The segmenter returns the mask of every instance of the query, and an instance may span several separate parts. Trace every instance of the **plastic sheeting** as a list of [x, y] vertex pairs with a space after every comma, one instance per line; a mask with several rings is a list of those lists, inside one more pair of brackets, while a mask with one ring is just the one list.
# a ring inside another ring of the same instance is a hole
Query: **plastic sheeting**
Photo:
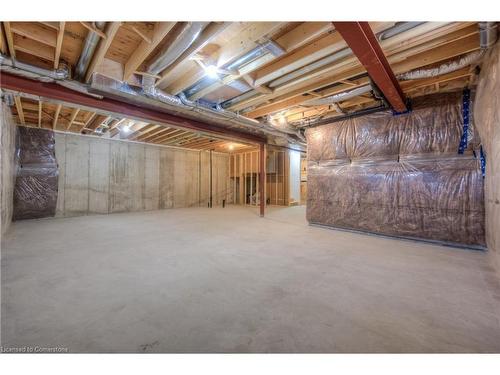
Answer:
[[34, 128], [20, 127], [19, 128], [16, 144], [16, 156], [17, 170], [16, 181], [14, 189], [14, 205], [13, 220], [40, 218], [45, 217], [54, 216], [56, 208], [58, 188], [58, 167], [55, 156], [55, 143], [54, 132], [47, 130]]
[[351, 119], [311, 129], [306, 132], [308, 143], [308, 185], [307, 218], [311, 223], [409, 238], [417, 238], [471, 246], [484, 246], [484, 213], [483, 180], [478, 161], [472, 155], [472, 149], [477, 146], [472, 123], [469, 129], [469, 148], [464, 155], [458, 155], [457, 151], [463, 131], [462, 111], [462, 93], [427, 96], [414, 101], [414, 110], [409, 114], [394, 116], [388, 111]]
[[482, 141], [486, 156], [485, 197], [486, 219], [486, 233], [487, 243], [497, 271], [500, 277], [500, 159], [500, 42], [497, 42], [496, 46], [488, 51], [481, 66], [481, 71], [478, 82], [476, 100], [474, 105], [475, 119], [477, 125], [477, 129]]

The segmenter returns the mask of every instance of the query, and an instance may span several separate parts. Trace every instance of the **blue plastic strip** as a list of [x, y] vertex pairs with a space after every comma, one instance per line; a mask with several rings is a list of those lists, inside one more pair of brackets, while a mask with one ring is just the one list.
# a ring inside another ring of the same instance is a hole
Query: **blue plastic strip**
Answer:
[[466, 88], [463, 92], [462, 114], [463, 116], [463, 133], [460, 142], [458, 150], [458, 154], [463, 154], [467, 147], [468, 137], [468, 131], [470, 120], [469, 116], [470, 100], [470, 90]]
[[485, 177], [486, 158], [482, 145], [481, 144], [480, 149], [480, 165], [483, 178]]

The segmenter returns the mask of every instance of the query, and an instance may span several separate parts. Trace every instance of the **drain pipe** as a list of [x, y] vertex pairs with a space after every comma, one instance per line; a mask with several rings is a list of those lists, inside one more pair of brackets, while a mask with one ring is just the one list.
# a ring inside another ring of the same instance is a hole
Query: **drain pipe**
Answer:
[[[89, 31], [83, 45], [82, 51], [75, 70], [75, 78], [78, 80], [82, 80], [86, 73], [99, 41], [100, 37], [97, 33], [93, 31]], [[94, 25], [98, 30], [104, 30], [105, 22], [95, 22]]]

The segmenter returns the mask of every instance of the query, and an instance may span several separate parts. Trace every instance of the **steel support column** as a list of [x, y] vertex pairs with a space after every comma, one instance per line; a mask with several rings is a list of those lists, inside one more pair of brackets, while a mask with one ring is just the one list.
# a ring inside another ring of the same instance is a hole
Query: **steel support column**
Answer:
[[334, 27], [342, 36], [353, 52], [367, 71], [369, 75], [382, 92], [395, 111], [402, 112], [407, 111], [405, 96], [374, 34], [370, 27], [368, 22], [333, 22]]

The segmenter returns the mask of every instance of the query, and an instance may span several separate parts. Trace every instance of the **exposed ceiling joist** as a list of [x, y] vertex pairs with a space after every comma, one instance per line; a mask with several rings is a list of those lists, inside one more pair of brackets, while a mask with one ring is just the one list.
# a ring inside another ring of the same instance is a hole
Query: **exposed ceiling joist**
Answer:
[[372, 79], [382, 92], [387, 100], [396, 111], [403, 112], [407, 110], [405, 96], [372, 30], [367, 22], [334, 22], [335, 27], [342, 36], [361, 63], [365, 68]]
[[134, 73], [146, 59], [149, 55], [160, 43], [167, 35], [172, 29], [175, 26], [176, 22], [156, 22], [151, 39], [151, 44], [147, 41], [143, 40], [125, 64], [124, 69], [123, 76], [123, 80], [127, 81], [131, 78]]
[[96, 70], [97, 68], [102, 62], [105, 56], [113, 41], [116, 34], [121, 26], [121, 22], [111, 22], [107, 24], [105, 32], [106, 39], [101, 39], [99, 43], [98, 47], [91, 61], [85, 76], [85, 80], [87, 83], [90, 82], [92, 75]]

